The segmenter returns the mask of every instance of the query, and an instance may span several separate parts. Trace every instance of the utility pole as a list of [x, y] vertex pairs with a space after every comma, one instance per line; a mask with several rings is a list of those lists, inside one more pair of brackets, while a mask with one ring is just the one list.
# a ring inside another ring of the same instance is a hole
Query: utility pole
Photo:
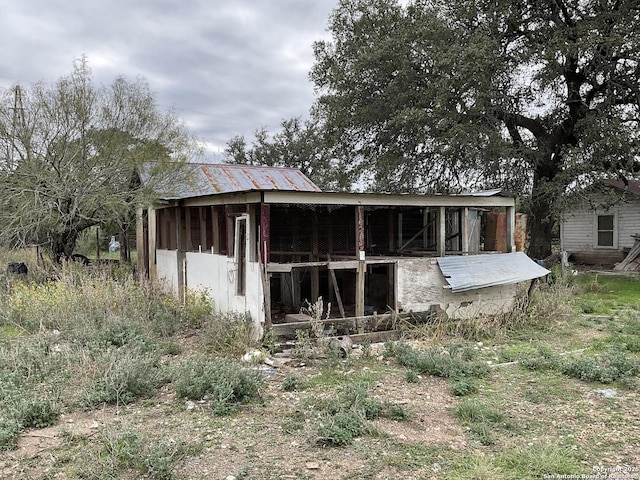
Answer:
[[8, 164], [8, 170], [10, 171], [15, 168], [14, 161], [16, 153], [16, 139], [19, 130], [23, 132], [25, 125], [25, 120], [22, 94], [22, 90], [19, 84], [16, 84], [14, 88], [14, 104], [12, 108], [13, 112], [12, 121], [11, 150], [9, 157], [7, 160]]

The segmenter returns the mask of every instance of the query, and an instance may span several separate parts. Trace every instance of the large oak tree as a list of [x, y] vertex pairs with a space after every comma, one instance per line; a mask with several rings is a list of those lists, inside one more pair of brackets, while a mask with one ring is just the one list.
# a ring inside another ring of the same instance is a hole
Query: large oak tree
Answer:
[[134, 208], [137, 203], [150, 201], [155, 183], [151, 180], [143, 187], [138, 180], [138, 170], [144, 162], [154, 162], [152, 178], [162, 181], [167, 175], [175, 174], [178, 166], [197, 150], [197, 144], [179, 120], [171, 114], [159, 112], [154, 97], [145, 81], [141, 79], [131, 82], [119, 77], [109, 86], [95, 86], [85, 58], [75, 64], [72, 73], [50, 85], [39, 83], [27, 88], [19, 86], [0, 92], [0, 244], [16, 247], [33, 244], [45, 247], [58, 259], [72, 254], [79, 234], [93, 225], [117, 225], [124, 230], [134, 221]]
[[322, 127], [312, 120], [303, 121], [297, 118], [282, 121], [281, 130], [271, 135], [265, 128], [257, 129], [250, 146], [244, 136], [236, 136], [229, 141], [225, 150], [225, 158], [229, 163], [298, 168], [317, 185], [324, 190], [341, 190], [350, 188], [348, 176], [344, 175], [344, 169], [339, 160], [331, 156], [332, 149], [327, 146], [322, 137]]
[[395, 0], [341, 0], [329, 21], [330, 40], [315, 43], [316, 62], [310, 75], [319, 92], [314, 114], [325, 124], [329, 143], [337, 147], [336, 155], [347, 155], [361, 171], [360, 183], [377, 190], [453, 192], [468, 188], [498, 187], [527, 196], [530, 216], [530, 255], [540, 259], [551, 253], [551, 233], [555, 211], [567, 190], [606, 176], [626, 178], [638, 171], [638, 124], [640, 117], [640, 3], [636, 0], [416, 0], [405, 5]]

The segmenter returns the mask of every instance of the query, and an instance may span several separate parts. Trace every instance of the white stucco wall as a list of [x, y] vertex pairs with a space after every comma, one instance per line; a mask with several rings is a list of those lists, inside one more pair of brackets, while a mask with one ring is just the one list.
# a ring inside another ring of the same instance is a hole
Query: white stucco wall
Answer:
[[246, 286], [245, 295], [236, 295], [237, 289], [236, 279], [237, 265], [234, 259], [226, 256], [207, 253], [196, 253], [188, 252], [186, 256], [187, 266], [186, 286], [192, 290], [205, 290], [213, 301], [215, 311], [249, 313], [257, 329], [264, 323], [264, 306], [262, 280], [259, 264], [255, 262], [247, 262], [246, 275]]
[[398, 299], [403, 311], [425, 312], [436, 306], [445, 311], [449, 318], [461, 319], [474, 317], [485, 314], [495, 314], [512, 308], [516, 293], [516, 284], [483, 288], [466, 292], [454, 293], [444, 286], [448, 285], [439, 267], [435, 258], [408, 258], [398, 260]]
[[165, 288], [177, 295], [178, 293], [177, 257], [177, 251], [171, 250], [162, 250], [158, 249], [156, 252], [156, 262], [158, 278]]
[[[223, 255], [216, 255], [208, 253], [202, 253], [186, 252], [186, 277], [185, 286], [190, 290], [205, 291], [213, 302], [214, 311], [245, 313], [250, 315], [256, 329], [256, 333], [261, 336], [264, 322], [264, 305], [262, 279], [258, 262], [247, 262], [245, 295], [237, 295], [236, 275], [237, 265], [233, 259]], [[156, 254], [158, 279], [174, 293], [178, 295], [177, 251], [157, 250]]]

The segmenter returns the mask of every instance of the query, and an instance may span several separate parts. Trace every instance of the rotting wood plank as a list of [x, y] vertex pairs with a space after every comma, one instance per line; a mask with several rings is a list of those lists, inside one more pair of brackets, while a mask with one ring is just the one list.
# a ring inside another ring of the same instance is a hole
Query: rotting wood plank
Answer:
[[[318, 322], [330, 327], [334, 327], [338, 330], [346, 330], [356, 332], [361, 332], [387, 330], [392, 330], [395, 325], [395, 314], [386, 314], [382, 315], [375, 315], [359, 317], [353, 317], [319, 320]], [[311, 322], [287, 322], [289, 323], [272, 324], [272, 332], [277, 336], [286, 336], [295, 335], [295, 330], [306, 330], [311, 328]]]
[[614, 266], [613, 270], [620, 271], [632, 271], [638, 269], [638, 258], [640, 254], [640, 239], [636, 236], [634, 245], [626, 256], [623, 261]]
[[334, 290], [340, 313], [342, 318], [346, 318], [344, 306], [342, 301], [338, 285], [335, 272], [333, 269], [329, 270], [329, 271]]
[[[342, 318], [346, 318], [344, 307], [338, 285], [335, 272], [333, 269], [329, 269], [330, 278], [334, 289], [336, 300], [338, 304], [340, 313]], [[327, 256], [329, 261], [332, 259], [329, 253]]]
[[397, 330], [387, 330], [383, 331], [373, 332], [368, 333], [358, 334], [351, 334], [349, 335], [354, 345], [360, 345], [364, 343], [376, 343], [385, 342], [391, 340], [396, 340], [400, 338], [400, 332]]

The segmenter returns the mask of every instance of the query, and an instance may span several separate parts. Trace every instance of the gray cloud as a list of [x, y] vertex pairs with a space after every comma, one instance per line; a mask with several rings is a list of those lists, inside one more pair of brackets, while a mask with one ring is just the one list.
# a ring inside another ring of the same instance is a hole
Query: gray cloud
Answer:
[[6, 4], [0, 17], [0, 41], [4, 47], [0, 52], [0, 85], [6, 87], [18, 82], [27, 84], [38, 81], [52, 82], [71, 71], [73, 61], [86, 54], [97, 83], [107, 84], [120, 75], [132, 80], [139, 75], [148, 81], [162, 108], [173, 109], [197, 135], [214, 150], [221, 150], [234, 135], [244, 135], [250, 141], [255, 130], [264, 127], [276, 131], [283, 119], [306, 116], [314, 98], [308, 74], [313, 62], [312, 43], [327, 36], [326, 27], [330, 13], [337, 5], [337, 0], [236, 0], [232, 1], [178, 0], [105, 0], [98, 2], [75, 0], [31, 0]]

